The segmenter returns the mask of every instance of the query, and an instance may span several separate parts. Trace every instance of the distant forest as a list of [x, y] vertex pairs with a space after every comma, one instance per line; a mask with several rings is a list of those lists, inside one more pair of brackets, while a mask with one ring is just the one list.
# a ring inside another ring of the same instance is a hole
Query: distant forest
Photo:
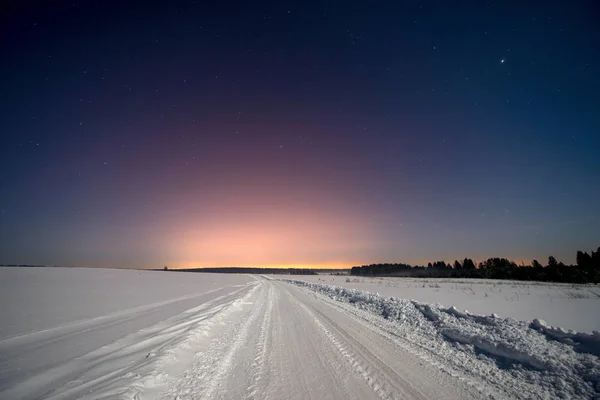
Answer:
[[465, 258], [462, 262], [457, 260], [452, 264], [441, 261], [430, 263], [426, 266], [412, 266], [407, 264], [397, 263], [375, 264], [352, 267], [350, 275], [421, 277], [439, 277], [499, 279], [533, 281], [545, 281], [571, 283], [598, 283], [600, 279], [600, 246], [596, 252], [592, 251], [591, 255], [578, 250], [576, 258], [576, 265], [566, 265], [550, 256], [545, 266], [536, 260], [532, 261], [531, 265], [518, 265], [514, 262], [504, 258], [490, 258], [476, 265], [471, 259]]
[[[215, 267], [211, 268], [198, 268], [192, 269], [170, 270], [168, 271], [189, 272], [221, 273], [237, 273], [260, 274], [277, 274], [300, 275], [317, 275], [316, 271], [309, 269], [277, 268], [244, 267]], [[164, 270], [167, 270], [166, 266]]]

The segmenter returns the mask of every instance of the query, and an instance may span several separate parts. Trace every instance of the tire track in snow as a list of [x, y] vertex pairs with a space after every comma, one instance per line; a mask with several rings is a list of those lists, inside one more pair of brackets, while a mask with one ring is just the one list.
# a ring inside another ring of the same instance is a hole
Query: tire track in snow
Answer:
[[379, 397], [386, 400], [389, 396], [373, 378], [367, 372], [351, 353], [349, 353], [344, 345], [336, 338], [334, 334], [321, 323], [314, 313], [310, 311], [308, 307], [301, 303], [298, 304], [312, 317], [315, 323], [324, 333], [326, 337], [335, 347], [348, 363], [351, 365], [352, 369], [366, 380], [368, 384]]
[[[227, 376], [233, 365], [233, 360], [239, 350], [246, 341], [250, 328], [261, 312], [265, 306], [265, 301], [260, 301], [261, 306], [258, 308], [253, 308], [249, 316], [235, 335], [228, 352], [226, 354], [222, 359], [216, 373], [209, 381], [207, 388], [201, 398], [215, 398], [215, 395], [225, 377]], [[261, 292], [264, 292], [264, 284], [260, 283]], [[260, 294], [259, 298], [263, 296]]]
[[[315, 322], [314, 316], [308, 312], [304, 307], [298, 307], [298, 300], [290, 293], [286, 289], [285, 294], [286, 301], [301, 311], [303, 320], [309, 321], [311, 327], [315, 328], [315, 336], [310, 342], [316, 352], [315, 354], [321, 362], [322, 368], [325, 367], [326, 374], [321, 375], [327, 382], [328, 389], [337, 394], [335, 398], [346, 399], [363, 399], [365, 392], [359, 389], [365, 387], [370, 388], [365, 381], [365, 385], [359, 384], [358, 385], [348, 384], [349, 377], [346, 358], [339, 357], [339, 351], [337, 347], [333, 346], [331, 341], [327, 339], [323, 340], [320, 327]], [[308, 387], [309, 394], [312, 387]], [[371, 393], [368, 389], [366, 393]]]
[[[254, 287], [247, 295], [237, 301], [238, 306], [236, 311], [221, 315], [219, 320], [214, 324], [225, 328], [220, 332], [211, 330], [205, 333], [207, 337], [214, 336], [206, 345], [206, 351], [197, 353], [193, 365], [163, 394], [162, 398], [167, 399], [208, 398], [220, 398], [219, 393], [225, 386], [233, 368], [235, 358], [246, 342], [252, 326], [264, 310], [266, 302], [261, 298], [265, 296], [265, 285], [262, 281]], [[240, 315], [239, 323], [231, 324], [231, 320], [235, 318], [235, 312]], [[255, 307], [251, 307], [248, 313], [243, 306], [250, 304], [258, 305]]]
[[[313, 319], [316, 325], [322, 330], [326, 337], [335, 347], [356, 373], [362, 376], [378, 397], [382, 399], [391, 399], [402, 398], [421, 399], [425, 400], [426, 398], [423, 394], [412, 388], [410, 384], [401, 377], [381, 360], [361, 344], [349, 335], [326, 315], [302, 302], [295, 295], [291, 295], [294, 299]], [[394, 382], [402, 382], [404, 385], [398, 385]]]
[[269, 332], [271, 325], [271, 317], [273, 310], [273, 305], [274, 301], [273, 297], [273, 288], [272, 284], [268, 284], [267, 303], [263, 318], [261, 325], [258, 342], [256, 345], [257, 353], [251, 365], [252, 374], [251, 383], [247, 392], [247, 399], [253, 399], [258, 397], [260, 385], [264, 379], [266, 358], [269, 346], [268, 341]]
[[[494, 382], [484, 383], [489, 377], [481, 379], [474, 378], [472, 373], [469, 369], [465, 368], [465, 364], [451, 357], [445, 357], [438, 352], [436, 346], [432, 347], [399, 335], [394, 331], [392, 322], [378, 318], [367, 311], [358, 308], [350, 304], [334, 300], [320, 293], [316, 293], [305, 287], [298, 288], [303, 292], [311, 295], [339, 310], [355, 316], [360, 323], [372, 329], [376, 329], [378, 333], [390, 341], [403, 350], [419, 358], [442, 371], [449, 376], [458, 380], [476, 391], [478, 396], [492, 398], [504, 398], [503, 389]], [[500, 393], [496, 390], [499, 389]]]

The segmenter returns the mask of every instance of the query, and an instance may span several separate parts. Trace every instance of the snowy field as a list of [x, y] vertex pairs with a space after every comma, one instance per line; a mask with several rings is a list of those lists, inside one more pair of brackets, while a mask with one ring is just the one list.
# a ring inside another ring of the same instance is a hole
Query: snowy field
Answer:
[[[156, 271], [68, 268], [0, 268], [0, 399], [45, 398], [66, 385], [76, 387], [112, 372], [127, 370], [126, 365], [145, 358], [150, 352], [176, 346], [178, 341], [184, 341], [188, 332], [199, 325], [201, 319], [225, 306], [249, 290], [256, 282], [254, 278], [244, 275], [196, 274]], [[91, 380], [85, 383], [79, 379], [87, 373]], [[193, 312], [193, 307], [206, 306]]]
[[[137, 312], [137, 307], [156, 308], [171, 304], [182, 303], [174, 309], [184, 309], [195, 302], [194, 295], [227, 286], [243, 285], [253, 280], [251, 277], [244, 275], [194, 274], [179, 275], [160, 271], [147, 271], [75, 268], [0, 268], [0, 322], [0, 339], [34, 332], [118, 313]], [[215, 297], [221, 294], [214, 291]], [[191, 295], [191, 301], [186, 301]]]
[[[551, 327], [541, 321], [525, 322], [494, 315], [478, 315], [447, 307], [322, 284], [324, 279], [331, 283], [366, 285], [360, 282], [345, 282], [346, 277], [301, 277], [317, 281], [313, 284], [295, 277], [115, 270], [50, 268], [0, 268], [0, 399], [349, 399], [511, 399], [600, 398], [600, 335], [571, 332]], [[441, 287], [419, 288], [422, 294], [444, 292]], [[480, 283], [482, 289], [491, 283]]]
[[[388, 297], [392, 297], [416, 300], [420, 302], [450, 306], [476, 314], [486, 315], [495, 314], [504, 317], [509, 317], [522, 321], [543, 320], [550, 325], [583, 332], [600, 331], [600, 285], [580, 285], [539, 282], [525, 282], [496, 280], [376, 277], [317, 275], [298, 278], [310, 282], [341, 286], [345, 288], [362, 290]], [[298, 279], [297, 275], [288, 279]]]

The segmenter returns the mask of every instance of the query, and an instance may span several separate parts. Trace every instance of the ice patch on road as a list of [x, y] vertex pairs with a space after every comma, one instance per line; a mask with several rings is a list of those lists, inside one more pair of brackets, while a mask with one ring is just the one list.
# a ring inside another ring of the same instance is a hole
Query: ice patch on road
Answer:
[[385, 327], [399, 337], [409, 340], [423, 349], [432, 349], [440, 360], [456, 369], [462, 367], [463, 371], [500, 388], [510, 397], [531, 398], [600, 398], [600, 336], [598, 332], [587, 334], [547, 326], [541, 321], [525, 322], [493, 315], [475, 315], [466, 311], [404, 299], [384, 297], [367, 292], [295, 280], [285, 281], [304, 287], [333, 299], [387, 320]]

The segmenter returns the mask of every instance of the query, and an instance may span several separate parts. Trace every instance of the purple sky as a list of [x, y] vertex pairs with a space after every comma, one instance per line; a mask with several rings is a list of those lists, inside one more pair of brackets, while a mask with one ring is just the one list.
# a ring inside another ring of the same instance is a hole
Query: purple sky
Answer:
[[151, 8], [110, 2], [94, 4], [60, 2], [32, 7], [13, 5], [1, 14], [3, 59], [0, 153], [0, 263], [137, 267], [242, 266], [348, 266], [378, 262], [426, 263], [430, 261], [499, 256], [529, 263], [534, 257], [544, 262], [550, 254], [567, 263], [574, 263], [575, 251], [597, 249], [600, 236], [600, 177], [599, 56], [599, 34], [591, 1], [539, 6], [507, 2], [473, 2], [457, 8], [442, 1], [389, 4], [376, 8], [364, 2], [266, 3], [226, 7], [175, 1]]

